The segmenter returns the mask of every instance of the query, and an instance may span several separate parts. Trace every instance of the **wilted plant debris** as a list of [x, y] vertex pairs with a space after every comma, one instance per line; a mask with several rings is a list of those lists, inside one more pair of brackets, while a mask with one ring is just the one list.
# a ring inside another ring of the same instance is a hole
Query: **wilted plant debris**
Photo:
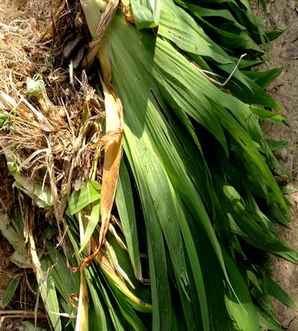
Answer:
[[[1, 191], [1, 208], [5, 213], [1, 216], [2, 232], [16, 251], [15, 243], [21, 241], [24, 250], [19, 254], [30, 260], [30, 254], [25, 232], [29, 231], [24, 224], [17, 224], [13, 221], [8, 221], [8, 216], [25, 218], [24, 213], [24, 194], [32, 198], [31, 217], [40, 219], [40, 212], [32, 206], [46, 208], [42, 216], [51, 224], [54, 237], [53, 245], [63, 241], [63, 233], [55, 234], [55, 216], [60, 223], [71, 192], [79, 190], [82, 184], [90, 177], [99, 180], [101, 176], [101, 158], [104, 117], [103, 101], [90, 86], [85, 72], [81, 71], [80, 78], [73, 76], [71, 83], [68, 69], [71, 51], [67, 55], [61, 40], [70, 32], [75, 34], [73, 21], [74, 13], [61, 3], [57, 13], [65, 18], [46, 16], [41, 27], [36, 20], [40, 14], [50, 15], [44, 11], [44, 5], [28, 1], [22, 11], [17, 10], [16, 4], [8, 3], [1, 5], [0, 48], [0, 97], [1, 121], [0, 142], [1, 152], [7, 161], [1, 161], [3, 177]], [[45, 245], [42, 229], [46, 224], [44, 220], [41, 224], [31, 224], [32, 230], [37, 236], [42, 235], [37, 241], [41, 246]], [[18, 283], [25, 277], [31, 277], [29, 272], [20, 270], [21, 278], [17, 275]], [[12, 258], [12, 262], [27, 271], [28, 265], [21, 264]], [[30, 301], [31, 307], [26, 308], [30, 310], [34, 308], [35, 302]], [[33, 298], [37, 298], [37, 288], [35, 288]], [[45, 247], [40, 247], [40, 252], [46, 252]], [[12, 284], [16, 277], [11, 274]], [[50, 3], [48, 9], [55, 10]], [[61, 31], [63, 24], [68, 28]], [[24, 309], [23, 305], [15, 305], [19, 308]], [[58, 59], [65, 60], [58, 65]], [[63, 226], [59, 224], [58, 228], [62, 231]], [[59, 34], [54, 30], [59, 26]], [[10, 303], [6, 299], [4, 306]], [[6, 325], [4, 320], [0, 328]], [[9, 175], [5, 168], [9, 168]]]
[[[261, 20], [254, 16], [247, 1], [203, 1], [199, 5], [191, 1], [87, 0], [27, 1], [4, 1], [0, 6], [0, 135], [1, 169], [5, 169], [0, 196], [0, 231], [9, 243], [11, 276], [1, 301], [0, 324], [15, 317], [26, 331], [37, 325], [55, 330], [215, 330], [280, 330], [270, 301], [273, 296], [290, 307], [296, 304], [265, 272], [261, 260], [268, 252], [296, 263], [298, 254], [275, 236], [274, 223], [287, 224], [288, 206], [274, 175], [280, 170], [269, 143], [259, 126], [265, 119], [283, 124], [282, 106], [266, 93], [265, 87], [281, 72], [278, 68], [259, 73], [251, 68], [263, 61], [264, 47], [276, 34], [264, 31]], [[25, 304], [16, 302], [15, 297], [25, 289], [32, 294]]]

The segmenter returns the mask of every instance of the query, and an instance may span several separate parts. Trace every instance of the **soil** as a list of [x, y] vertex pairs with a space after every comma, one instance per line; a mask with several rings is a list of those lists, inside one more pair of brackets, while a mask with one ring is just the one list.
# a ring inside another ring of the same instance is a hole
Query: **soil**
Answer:
[[[288, 140], [288, 148], [281, 151], [279, 156], [289, 175], [291, 182], [288, 186], [292, 189], [293, 193], [289, 194], [289, 198], [293, 205], [292, 220], [288, 229], [284, 228], [280, 230], [280, 237], [288, 242], [291, 247], [298, 249], [298, 146], [298, 56], [298, 0], [271, 0], [268, 6], [267, 17], [267, 26], [273, 28], [282, 28], [286, 29], [282, 36], [273, 42], [269, 56], [270, 60], [269, 67], [282, 67], [283, 71], [279, 78], [274, 81], [270, 88], [270, 93], [284, 105], [286, 114], [288, 118], [289, 126], [278, 126], [270, 125], [266, 128], [268, 133], [275, 139]], [[273, 259], [272, 270], [274, 277], [281, 285], [293, 298], [298, 304], [298, 265], [294, 265], [279, 259]], [[279, 319], [286, 330], [291, 331], [298, 331], [298, 309], [289, 309], [282, 305], [276, 303]]]

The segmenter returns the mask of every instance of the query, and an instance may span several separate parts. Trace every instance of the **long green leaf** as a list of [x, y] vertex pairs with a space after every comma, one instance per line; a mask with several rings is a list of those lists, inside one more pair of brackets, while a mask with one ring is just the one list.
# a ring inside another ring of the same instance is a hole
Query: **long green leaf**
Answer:
[[137, 228], [137, 222], [135, 213], [135, 209], [133, 197], [132, 189], [128, 172], [127, 168], [124, 162], [122, 162], [120, 170], [120, 177], [116, 197], [116, 203], [119, 214], [121, 221], [122, 226], [127, 245], [130, 258], [134, 269], [135, 275], [140, 281], [142, 278], [141, 262], [140, 258], [139, 243]]

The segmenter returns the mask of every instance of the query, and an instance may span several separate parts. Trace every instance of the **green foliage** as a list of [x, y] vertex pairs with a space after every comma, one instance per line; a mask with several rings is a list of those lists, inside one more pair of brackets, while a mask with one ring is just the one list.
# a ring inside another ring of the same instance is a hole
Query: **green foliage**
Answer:
[[20, 276], [15, 276], [10, 280], [4, 293], [1, 302], [1, 306], [4, 307], [5, 307], [10, 303], [14, 296], [19, 285], [20, 281]]
[[[257, 60], [261, 55], [266, 36], [259, 21], [252, 13], [246, 1], [211, 1], [219, 6], [214, 8], [207, 0], [200, 6], [188, 2], [167, 0], [162, 3], [157, 36], [146, 31], [140, 32], [128, 25], [120, 14], [115, 17], [107, 37], [107, 46], [112, 64], [113, 84], [124, 105], [125, 135], [124, 148], [131, 178], [141, 204], [138, 213], [142, 213], [146, 232], [149, 259], [153, 315], [152, 330], [166, 330], [184, 328], [196, 330], [222, 330], [224, 324], [226, 330], [258, 330], [262, 324], [260, 314], [249, 292], [248, 281], [244, 275], [252, 266], [257, 270], [261, 267], [249, 255], [249, 250], [255, 249], [281, 256], [297, 263], [297, 254], [278, 239], [273, 229], [274, 222], [286, 223], [288, 213], [287, 204], [272, 174], [274, 157], [260, 127], [260, 121], [265, 117], [278, 120], [284, 120], [280, 112], [282, 107], [263, 90], [281, 71], [276, 69], [261, 74], [237, 68], [237, 58], [246, 53], [249, 60]], [[217, 282], [220, 286], [216, 296], [217, 306], [213, 306], [212, 287]], [[201, 256], [208, 253], [213, 257], [207, 260]], [[217, 270], [218, 274], [208, 273], [207, 269]], [[181, 307], [180, 313], [174, 308]]]
[[[40, 282], [46, 269], [49, 274], [47, 286], [42, 290], [42, 297], [46, 300], [46, 290], [51, 289], [53, 310], [73, 315], [74, 309], [69, 300], [71, 293], [80, 293], [79, 317], [89, 319], [89, 330], [154, 330], [254, 331], [265, 329], [280, 330], [269, 300], [272, 296], [292, 308], [296, 303], [272, 280], [264, 276], [262, 257], [269, 253], [297, 263], [298, 254], [277, 238], [273, 225], [288, 223], [288, 205], [274, 176], [278, 164], [271, 150], [278, 148], [281, 144], [268, 141], [262, 132], [261, 121], [268, 120], [284, 123], [283, 107], [264, 90], [280, 73], [280, 68], [258, 73], [251, 68], [261, 62], [268, 36], [260, 19], [254, 16], [247, 0], [203, 0], [199, 2], [182, 0], [144, 1], [131, 0], [130, 4], [136, 25], [128, 23], [120, 9], [116, 13], [106, 34], [102, 46], [111, 62], [112, 84], [124, 107], [124, 153], [115, 205], [121, 224], [110, 224], [104, 253], [85, 266], [86, 257], [94, 247], [98, 234], [101, 194], [99, 183], [90, 180], [70, 196], [66, 215], [68, 251], [64, 252], [68, 260], [81, 266], [81, 282], [77, 273], [69, 273], [60, 251], [49, 248], [49, 261], [53, 268], [42, 268], [37, 278]], [[100, 18], [97, 0], [84, 1], [84, 9], [89, 27], [94, 34], [94, 27]], [[21, 189], [32, 197], [37, 191], [19, 180]], [[58, 319], [60, 329], [67, 325], [70, 330], [75, 326]], [[81, 299], [86, 286], [89, 305]], [[52, 199], [46, 198], [43, 206], [49, 206]], [[145, 281], [149, 277], [149, 286]]]
[[135, 20], [137, 27], [141, 29], [144, 28], [152, 28], [158, 26], [160, 13], [160, 9], [162, 0], [131, 0], [130, 3], [131, 9], [132, 9]]
[[67, 213], [70, 215], [74, 215], [76, 214], [85, 208], [92, 203], [100, 200], [100, 186], [98, 182], [90, 180], [83, 184], [79, 191], [76, 191], [72, 193], [69, 200]]

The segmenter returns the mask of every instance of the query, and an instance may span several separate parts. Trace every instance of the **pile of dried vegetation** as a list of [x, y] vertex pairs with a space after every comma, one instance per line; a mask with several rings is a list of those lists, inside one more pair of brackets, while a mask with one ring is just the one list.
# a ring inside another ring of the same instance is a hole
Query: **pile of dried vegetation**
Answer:
[[[104, 113], [102, 100], [89, 85], [86, 73], [79, 69], [80, 78], [74, 76], [74, 72], [68, 68], [78, 69], [87, 45], [81, 42], [83, 34], [79, 3], [74, 0], [72, 6], [66, 1], [51, 1], [47, 3], [36, 1], [3, 1], [0, 6], [0, 88], [1, 128], [0, 138], [1, 156], [1, 233], [8, 240], [3, 242], [1, 273], [1, 306], [14, 308], [1, 313], [0, 328], [10, 329], [11, 319], [45, 319], [45, 314], [39, 312], [40, 306], [37, 284], [32, 286], [33, 272], [37, 270], [27, 245], [33, 230], [36, 234], [37, 244], [41, 247], [47, 244], [44, 236], [45, 222], [53, 225], [53, 232], [57, 231], [53, 245], [62, 246], [65, 234], [63, 217], [71, 191], [79, 187], [89, 178], [100, 180], [101, 176], [100, 156], [103, 144], [103, 133]], [[28, 224], [15, 224], [13, 220], [19, 216]], [[38, 218], [44, 218], [40, 224], [29, 222]], [[20, 297], [11, 303], [16, 290]], [[51, 208], [44, 211], [39, 208]], [[14, 322], [11, 327], [16, 327]]]

